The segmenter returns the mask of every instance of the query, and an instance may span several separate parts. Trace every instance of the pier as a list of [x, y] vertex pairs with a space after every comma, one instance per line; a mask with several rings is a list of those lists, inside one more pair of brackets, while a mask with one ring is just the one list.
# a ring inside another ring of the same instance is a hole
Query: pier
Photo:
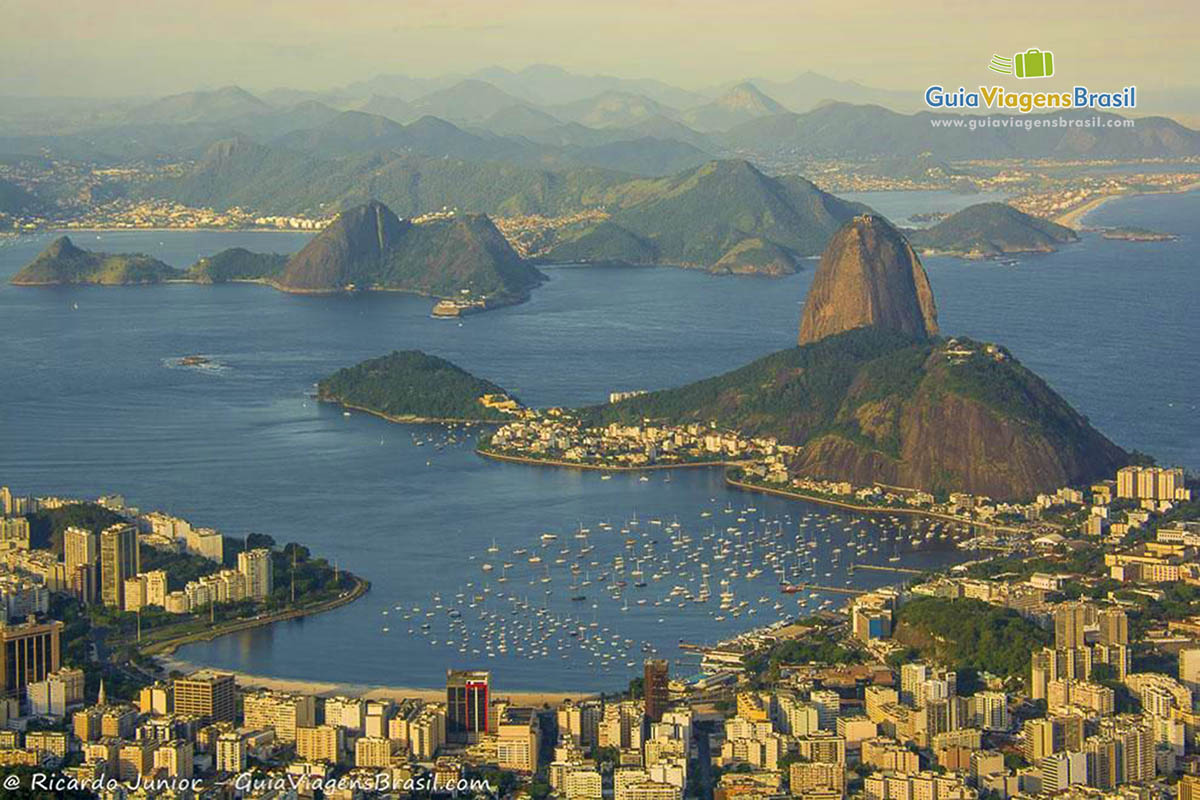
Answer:
[[900, 567], [884, 565], [860, 564], [852, 564], [851, 568], [855, 570], [863, 569], [884, 572], [890, 572], [917, 576], [925, 574], [930, 570], [919, 570], [911, 568]]
[[785, 594], [793, 594], [803, 591], [812, 591], [834, 593], [855, 596], [866, 594], [866, 590], [843, 587], [830, 586], [808, 583], [795, 583], [787, 585], [781, 589]]

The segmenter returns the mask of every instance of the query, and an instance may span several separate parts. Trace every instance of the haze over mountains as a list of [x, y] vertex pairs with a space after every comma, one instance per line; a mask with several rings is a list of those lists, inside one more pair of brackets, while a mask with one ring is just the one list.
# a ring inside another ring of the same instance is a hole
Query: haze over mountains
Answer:
[[148, 101], [116, 101], [101, 107], [92, 102], [6, 99], [0, 111], [0, 156], [52, 156], [113, 162], [149, 158], [199, 158], [214, 141], [240, 135], [260, 144], [330, 157], [392, 151], [483, 160], [508, 160], [554, 168], [586, 164], [642, 175], [662, 175], [731, 154], [768, 161], [781, 155], [827, 158], [914, 157], [927, 152], [938, 158], [1069, 157], [1148, 157], [1200, 155], [1200, 134], [1163, 117], [1144, 117], [1133, 129], [1097, 127], [1085, 132], [1048, 128], [1014, 134], [1011, 128], [932, 130], [929, 113], [918, 113], [920, 93], [878, 89], [806, 72], [789, 81], [745, 80], [696, 92], [654, 81], [579, 75], [553, 66], [534, 66], [515, 72], [497, 68], [428, 80], [390, 74], [329, 91], [277, 90], [256, 95], [236, 86], [187, 92]]

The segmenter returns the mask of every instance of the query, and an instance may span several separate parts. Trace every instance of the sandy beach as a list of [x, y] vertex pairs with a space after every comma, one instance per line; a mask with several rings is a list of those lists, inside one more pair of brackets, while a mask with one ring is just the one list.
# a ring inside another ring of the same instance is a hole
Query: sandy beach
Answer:
[[[256, 675], [235, 671], [222, 671], [234, 675], [239, 687], [243, 689], [262, 688], [278, 691], [302, 693], [323, 697], [339, 695], [357, 696], [369, 699], [390, 699], [397, 700], [412, 698], [428, 701], [445, 700], [445, 688], [428, 688], [400, 687], [290, 679]], [[596, 696], [595, 692], [505, 692], [502, 687], [493, 687], [493, 698], [507, 699], [518, 705], [527, 706], [557, 705], [568, 699], [577, 700]], [[167, 671], [178, 671], [186, 674], [200, 668], [195, 664], [171, 657], [161, 657], [156, 660]]]
[[1200, 189], [1200, 181], [1177, 188], [1158, 192], [1123, 192], [1099, 196], [1091, 199], [1079, 206], [1052, 219], [1058, 224], [1078, 230], [1082, 226], [1086, 216], [1113, 198], [1157, 194], [1173, 194], [1184, 193]]

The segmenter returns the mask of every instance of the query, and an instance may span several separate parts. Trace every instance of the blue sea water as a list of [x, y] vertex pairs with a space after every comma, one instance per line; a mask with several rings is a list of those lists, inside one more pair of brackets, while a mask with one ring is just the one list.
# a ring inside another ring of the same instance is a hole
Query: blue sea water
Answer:
[[[296, 297], [255, 285], [29, 289], [0, 285], [0, 482], [20, 491], [82, 495], [121, 491], [132, 505], [166, 510], [239, 536], [251, 530], [300, 543], [373, 582], [365, 599], [327, 614], [187, 647], [179, 655], [190, 662], [284, 677], [383, 685], [438, 686], [447, 667], [490, 667], [504, 689], [596, 689], [621, 687], [651, 649], [679, 659], [679, 639], [709, 641], [840, 596], [781, 597], [772, 570], [748, 580], [742, 560], [762, 568], [767, 553], [792, 552], [781, 560], [791, 576], [797, 550], [812, 552], [819, 584], [869, 586], [888, 581], [886, 573], [847, 572], [849, 538], [884, 542], [859, 561], [933, 567], [966, 557], [934, 537], [914, 550], [888, 520], [862, 522], [815, 506], [729, 491], [716, 470], [613, 476], [488, 462], [473, 454], [470, 436], [433, 426], [401, 426], [315, 404], [304, 393], [319, 378], [344, 365], [398, 348], [423, 348], [508, 388], [533, 405], [601, 403], [612, 390], [673, 386], [732, 368], [792, 343], [811, 270], [783, 279], [713, 277], [685, 270], [553, 268], [529, 303], [457, 321], [430, 319], [430, 300], [399, 295]], [[1018, 259], [1016, 266], [932, 258], [927, 263], [944, 331], [1002, 342], [1118, 443], [1194, 469], [1200, 468], [1195, 386], [1200, 375], [1200, 337], [1191, 308], [1200, 292], [1197, 258], [1200, 193], [1117, 199], [1095, 212], [1089, 223], [1139, 225], [1182, 235], [1172, 243], [1113, 243], [1093, 234], [1056, 254]], [[286, 252], [303, 246], [304, 235], [125, 232], [75, 237], [89, 249], [145, 251], [179, 266], [227, 246]], [[617, 553], [644, 566], [648, 586], [613, 599], [598, 586]], [[36, 235], [0, 245], [0, 280], [6, 280], [50, 240]], [[665, 602], [673, 585], [699, 586], [701, 559], [711, 566], [708, 604]], [[575, 577], [553, 561], [560, 549], [593, 546]], [[717, 608], [722, 576], [742, 607], [736, 616]], [[189, 353], [210, 356], [217, 369], [180, 368], [172, 360]], [[463, 594], [461, 625], [445, 615]], [[559, 538], [541, 547], [546, 531]]]

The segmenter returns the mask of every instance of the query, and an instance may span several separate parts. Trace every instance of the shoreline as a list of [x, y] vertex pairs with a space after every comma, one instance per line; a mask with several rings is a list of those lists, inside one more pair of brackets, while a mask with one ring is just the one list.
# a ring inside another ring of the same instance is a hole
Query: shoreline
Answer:
[[[360, 696], [366, 699], [398, 699], [413, 698], [427, 700], [445, 700], [445, 688], [390, 686], [336, 681], [284, 678], [216, 668], [172, 657], [161, 657], [155, 660], [167, 671], [177, 670], [185, 673], [202, 668], [233, 675], [240, 688], [265, 688], [277, 691], [307, 693], [322, 697], [338, 695]], [[518, 704], [540, 706], [544, 703], [556, 705], [567, 699], [578, 700], [599, 696], [599, 691], [525, 691], [497, 692], [495, 697], [511, 699]]]
[[546, 459], [540, 459], [504, 454], [478, 447], [474, 451], [480, 456], [503, 462], [527, 464], [532, 465], [558, 467], [607, 472], [631, 472], [652, 471], [685, 468], [717, 467], [739, 466], [740, 462], [717, 461], [695, 462], [688, 462], [673, 464], [650, 464], [642, 466], [610, 466]]
[[501, 425], [506, 424], [506, 420], [489, 420], [474, 418], [448, 418], [390, 415], [384, 412], [348, 403], [335, 399], [329, 399], [317, 397], [318, 402], [370, 415], [395, 424], [446, 424]]
[[1092, 198], [1081, 205], [1051, 219], [1055, 223], [1077, 230], [1081, 230], [1087, 215], [1099, 208], [1109, 201], [1117, 198], [1169, 194], [1183, 194], [1193, 191], [1200, 190], [1200, 180], [1177, 188], [1157, 191], [1132, 191], [1107, 194]]
[[234, 620], [203, 631], [185, 634], [137, 648], [139, 652], [158, 661], [173, 655], [178, 648], [189, 644], [213, 640], [220, 637], [282, 622], [323, 613], [353, 603], [364, 595], [370, 588], [370, 582], [358, 576], [353, 576], [355, 583], [352, 589], [344, 594], [319, 604], [312, 606], [288, 609], [265, 616], [255, 618]]
[[981, 521], [965, 520], [949, 515], [922, 509], [880, 506], [866, 506], [783, 489], [779, 489], [741, 482], [725, 474], [725, 485], [743, 490], [836, 507], [847, 510], [870, 515], [900, 514], [934, 519], [993, 530], [1009, 532], [1023, 532], [1018, 529]]

